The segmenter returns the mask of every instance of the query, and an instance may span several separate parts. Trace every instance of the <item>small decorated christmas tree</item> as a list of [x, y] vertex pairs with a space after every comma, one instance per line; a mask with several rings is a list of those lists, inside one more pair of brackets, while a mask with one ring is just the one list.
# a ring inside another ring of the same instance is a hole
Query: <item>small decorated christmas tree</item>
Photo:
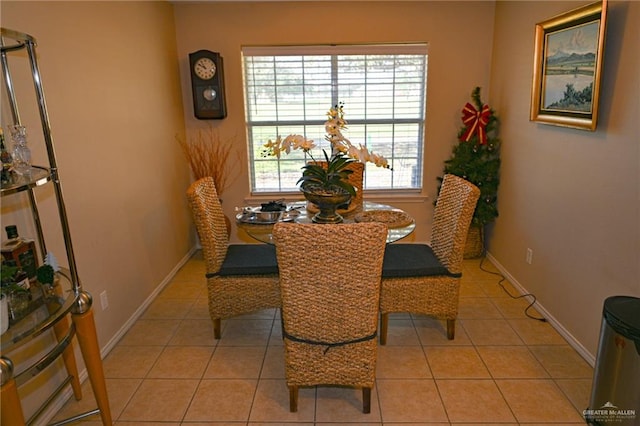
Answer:
[[445, 162], [444, 173], [457, 175], [473, 183], [480, 189], [481, 193], [473, 218], [472, 224], [481, 232], [481, 241], [484, 227], [487, 223], [493, 222], [498, 215], [497, 204], [497, 193], [499, 182], [500, 154], [500, 141], [497, 136], [498, 119], [492, 109], [481, 101], [480, 94], [480, 88], [476, 86], [471, 95], [473, 103], [467, 103], [462, 111], [462, 119], [463, 125], [458, 134], [458, 143], [453, 149], [452, 157]]

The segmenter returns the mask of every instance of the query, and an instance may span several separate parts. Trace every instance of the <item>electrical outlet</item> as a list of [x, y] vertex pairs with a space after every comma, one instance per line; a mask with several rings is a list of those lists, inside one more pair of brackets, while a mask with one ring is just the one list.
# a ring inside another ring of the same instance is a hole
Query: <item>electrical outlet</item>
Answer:
[[106, 310], [107, 309], [109, 304], [108, 301], [107, 291], [106, 290], [100, 293], [100, 298], [102, 310]]
[[528, 248], [527, 247], [526, 253], [526, 257], [525, 259], [527, 264], [532, 264], [533, 253], [532, 249]]

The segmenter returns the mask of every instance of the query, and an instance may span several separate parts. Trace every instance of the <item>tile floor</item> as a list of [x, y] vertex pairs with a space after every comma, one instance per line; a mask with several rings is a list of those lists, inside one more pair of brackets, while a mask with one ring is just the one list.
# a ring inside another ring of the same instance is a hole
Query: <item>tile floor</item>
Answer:
[[[356, 423], [370, 425], [557, 424], [584, 424], [580, 412], [588, 403], [593, 370], [549, 324], [527, 318], [524, 313], [525, 299], [511, 299], [499, 285], [500, 277], [486, 271], [497, 271], [488, 261], [465, 260], [459, 318], [455, 341], [447, 341], [442, 322], [425, 317], [400, 314], [391, 316], [388, 344], [379, 348], [376, 385], [372, 393], [371, 414], [361, 413], [361, 391], [352, 389], [324, 387], [301, 389], [298, 413], [288, 411], [288, 391], [284, 380], [283, 347], [277, 311], [267, 311], [224, 321], [222, 339], [215, 342], [207, 308], [203, 261], [197, 252], [106, 358], [104, 364], [114, 423], [119, 426], [178, 425], [204, 426], [280, 424], [285, 425], [339, 424]], [[63, 418], [95, 407], [88, 382], [83, 383], [84, 397], [81, 402], [69, 401], [55, 418]], [[100, 424], [97, 415], [84, 420], [85, 424]], [[517, 292], [507, 283], [502, 283], [513, 295]]]

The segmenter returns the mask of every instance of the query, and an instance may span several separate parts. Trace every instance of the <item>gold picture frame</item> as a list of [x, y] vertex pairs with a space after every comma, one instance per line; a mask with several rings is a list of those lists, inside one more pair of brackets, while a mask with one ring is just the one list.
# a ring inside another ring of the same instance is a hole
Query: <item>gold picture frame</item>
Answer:
[[607, 0], [601, 0], [536, 24], [534, 63], [530, 120], [546, 124], [595, 131], [597, 123], [606, 21]]

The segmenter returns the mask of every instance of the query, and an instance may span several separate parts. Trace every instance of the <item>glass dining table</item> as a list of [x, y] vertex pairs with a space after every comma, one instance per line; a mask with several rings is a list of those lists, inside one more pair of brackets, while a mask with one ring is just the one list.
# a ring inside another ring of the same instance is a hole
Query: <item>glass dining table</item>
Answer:
[[[386, 204], [364, 201], [362, 207], [349, 212], [340, 212], [344, 219], [343, 223], [349, 223], [371, 221], [384, 222], [388, 227], [387, 243], [395, 242], [409, 236], [415, 229], [415, 222], [413, 218], [401, 209]], [[254, 213], [260, 211], [260, 207], [254, 208], [248, 207], [236, 215], [236, 223], [238, 228], [256, 240], [268, 244], [273, 244], [272, 232], [276, 219], [262, 218]], [[298, 201], [287, 204], [287, 209], [277, 221], [291, 222], [307, 224], [313, 224], [312, 218], [316, 212], [307, 210], [307, 201]]]

